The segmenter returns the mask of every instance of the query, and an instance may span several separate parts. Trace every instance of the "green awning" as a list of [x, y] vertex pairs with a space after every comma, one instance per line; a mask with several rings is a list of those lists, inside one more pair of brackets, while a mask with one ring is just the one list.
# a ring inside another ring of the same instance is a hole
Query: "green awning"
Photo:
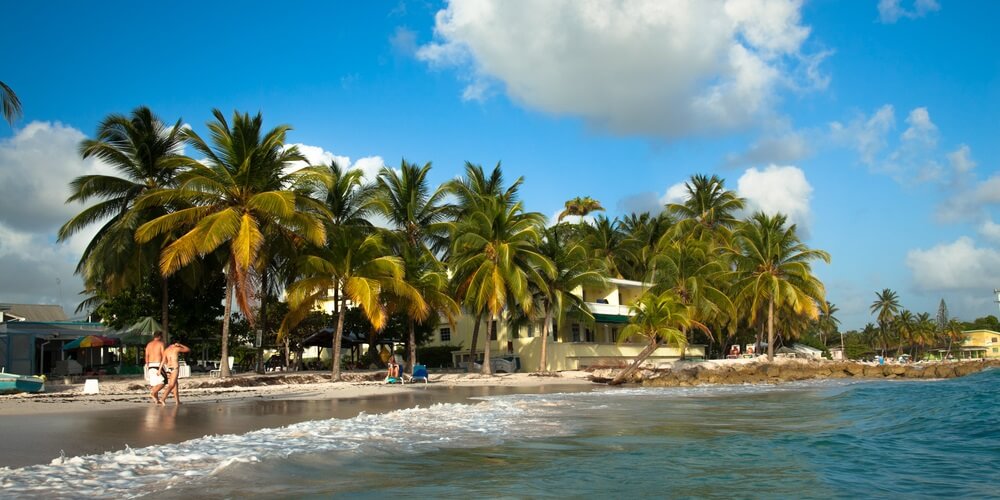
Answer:
[[595, 322], [602, 323], [624, 324], [628, 322], [629, 318], [630, 317], [622, 315], [600, 314], [594, 313]]

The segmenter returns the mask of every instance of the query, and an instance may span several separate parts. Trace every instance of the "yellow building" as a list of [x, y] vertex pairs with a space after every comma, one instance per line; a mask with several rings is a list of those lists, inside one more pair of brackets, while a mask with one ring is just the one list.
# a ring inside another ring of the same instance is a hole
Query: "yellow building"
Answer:
[[[643, 293], [645, 286], [640, 282], [618, 279], [610, 279], [606, 288], [579, 288], [573, 292], [583, 299], [596, 321], [591, 325], [568, 317], [558, 332], [551, 331], [547, 347], [547, 371], [582, 369], [592, 366], [620, 366], [633, 360], [646, 345], [642, 343], [617, 343], [618, 334], [628, 320], [630, 313], [628, 307]], [[511, 369], [501, 359], [519, 359], [520, 371], [539, 371], [542, 337], [542, 320], [516, 330], [508, 327], [506, 320], [498, 322], [496, 336], [490, 340], [492, 366], [507, 371]], [[453, 326], [444, 321], [432, 334], [427, 346], [461, 346], [453, 354], [453, 361], [457, 367], [469, 362], [474, 322], [474, 317], [464, 313]], [[677, 359], [682, 355], [678, 347], [664, 346], [654, 351], [649, 359], [650, 363]], [[483, 343], [489, 334], [485, 320], [480, 327], [476, 358], [480, 361], [484, 351]], [[685, 356], [695, 358], [704, 357], [704, 345], [688, 345]]]
[[961, 359], [976, 359], [985, 358], [989, 359], [1000, 358], [1000, 333], [990, 330], [981, 330], [969, 330], [963, 332], [964, 338], [960, 348]]

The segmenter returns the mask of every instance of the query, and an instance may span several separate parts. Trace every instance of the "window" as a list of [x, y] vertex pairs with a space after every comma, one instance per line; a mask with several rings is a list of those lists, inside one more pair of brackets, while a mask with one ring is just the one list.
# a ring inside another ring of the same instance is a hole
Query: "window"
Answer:
[[579, 324], [574, 323], [571, 328], [572, 336], [572, 341], [575, 342], [579, 342], [581, 341], [580, 336], [580, 328]]
[[488, 323], [490, 329], [489, 332], [490, 332], [489, 336], [490, 340], [494, 341], [497, 340], [497, 322], [498, 321], [494, 320]]
[[530, 338], [534, 337], [534, 324], [530, 322], [527, 326], [527, 337]]
[[441, 328], [439, 332], [441, 342], [447, 342], [451, 340], [451, 333], [450, 328]]
[[1000, 352], [1000, 348], [994, 347], [993, 349], [992, 347], [992, 352], [995, 353], [996, 353]]
[[594, 332], [591, 328], [586, 328], [585, 331], [585, 341], [588, 342], [594, 342], [595, 340], [594, 336]]
[[997, 343], [998, 340], [997, 337], [993, 337], [992, 340], [993, 343]]

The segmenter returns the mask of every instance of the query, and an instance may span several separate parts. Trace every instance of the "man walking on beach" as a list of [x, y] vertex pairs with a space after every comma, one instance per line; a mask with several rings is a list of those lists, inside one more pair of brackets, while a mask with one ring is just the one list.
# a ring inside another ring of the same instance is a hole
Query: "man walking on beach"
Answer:
[[162, 404], [159, 395], [160, 390], [164, 387], [164, 379], [160, 370], [165, 348], [162, 339], [162, 332], [158, 331], [153, 334], [153, 340], [148, 343], [145, 348], [145, 367], [144, 371], [152, 388], [150, 396], [155, 404]]
[[[165, 371], [169, 381], [167, 387], [163, 400], [165, 401], [173, 391], [176, 404], [180, 405], [178, 384], [179, 370], [179, 354], [190, 352], [190, 348], [176, 341], [165, 349], [163, 354]], [[164, 404], [162, 400], [159, 404]]]

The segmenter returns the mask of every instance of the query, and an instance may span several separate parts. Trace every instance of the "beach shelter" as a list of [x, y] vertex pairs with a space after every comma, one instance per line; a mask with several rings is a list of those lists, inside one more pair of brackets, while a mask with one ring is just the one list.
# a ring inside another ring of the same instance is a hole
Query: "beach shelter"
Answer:
[[123, 330], [121, 334], [117, 336], [123, 345], [132, 346], [141, 346], [146, 344], [153, 339], [153, 334], [158, 331], [162, 331], [162, 326], [152, 317], [146, 316], [127, 328]]
[[79, 338], [64, 345], [63, 350], [65, 351], [83, 349], [88, 349], [91, 365], [93, 365], [93, 353], [94, 349], [115, 346], [119, 344], [118, 339], [108, 337], [99, 335], [88, 335]]

